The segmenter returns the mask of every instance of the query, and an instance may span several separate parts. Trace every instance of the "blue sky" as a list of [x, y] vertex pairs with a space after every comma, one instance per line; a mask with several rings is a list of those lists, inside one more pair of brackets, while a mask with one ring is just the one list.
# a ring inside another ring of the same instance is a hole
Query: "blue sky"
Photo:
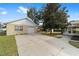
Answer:
[[[38, 9], [39, 9], [45, 4], [41, 3], [0, 3], [0, 21], [3, 22], [14, 21], [12, 20], [20, 19], [26, 17], [26, 12], [27, 14], [26, 10], [27, 11], [29, 7], [34, 7]], [[72, 3], [63, 3], [62, 6], [66, 6], [69, 12], [68, 13], [70, 16], [69, 21], [72, 20], [79, 20], [79, 4], [75, 3], [76, 4]]]
[[26, 12], [27, 14], [26, 10], [27, 11], [29, 7], [34, 7], [38, 9], [42, 8], [40, 7], [44, 5], [39, 3], [40, 4], [35, 3], [37, 4], [31, 3], [26, 4], [28, 3], [12, 3], [14, 4], [10, 3], [6, 4], [8, 3], [3, 3], [1, 4], [0, 2], [0, 22], [5, 22], [12, 21], [18, 19], [25, 18], [26, 16]]
[[68, 10], [68, 14], [71, 16], [67, 19], [69, 19], [69, 21], [74, 20], [79, 20], [79, 3], [64, 3], [66, 4], [62, 4], [62, 6], [66, 6]]

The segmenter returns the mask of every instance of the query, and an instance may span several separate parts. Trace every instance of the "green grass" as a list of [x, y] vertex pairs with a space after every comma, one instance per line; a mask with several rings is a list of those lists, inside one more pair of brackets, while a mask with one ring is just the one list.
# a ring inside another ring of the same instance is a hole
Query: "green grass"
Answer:
[[18, 55], [16, 43], [15, 38], [12, 34], [12, 36], [0, 36], [0, 56], [17, 56]]
[[79, 41], [69, 41], [69, 43], [73, 46], [77, 48], [79, 48]]

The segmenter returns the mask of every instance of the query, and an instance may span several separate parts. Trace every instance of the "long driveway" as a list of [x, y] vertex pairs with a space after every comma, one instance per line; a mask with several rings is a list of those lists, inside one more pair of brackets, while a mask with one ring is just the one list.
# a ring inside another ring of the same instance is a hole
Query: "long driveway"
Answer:
[[76, 55], [77, 56], [78, 55], [79, 57], [79, 49], [78, 49], [74, 47], [69, 44], [68, 45], [68, 40], [70, 40], [66, 37], [60, 38], [60, 39], [52, 37], [39, 34], [34, 34], [36, 35], [17, 35], [16, 37], [16, 41], [18, 49], [18, 52], [20, 56], [58, 56], [56, 55], [63, 56], [70, 56], [68, 55], [75, 56]]

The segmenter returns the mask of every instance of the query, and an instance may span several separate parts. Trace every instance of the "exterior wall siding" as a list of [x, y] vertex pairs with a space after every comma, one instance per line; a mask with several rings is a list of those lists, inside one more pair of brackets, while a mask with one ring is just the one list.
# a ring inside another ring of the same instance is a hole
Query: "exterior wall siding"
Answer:
[[7, 24], [7, 32], [6, 30], [7, 34], [8, 35], [15, 35], [14, 26], [13, 24]]
[[8, 36], [9, 35], [14, 35], [23, 34], [27, 34], [28, 33], [27, 29], [30, 28], [34, 28], [34, 31], [36, 31], [36, 28], [32, 26], [22, 25], [20, 26], [23, 26], [23, 31], [16, 31], [15, 28], [16, 25], [12, 24], [7, 24], [7, 32], [6, 30]]

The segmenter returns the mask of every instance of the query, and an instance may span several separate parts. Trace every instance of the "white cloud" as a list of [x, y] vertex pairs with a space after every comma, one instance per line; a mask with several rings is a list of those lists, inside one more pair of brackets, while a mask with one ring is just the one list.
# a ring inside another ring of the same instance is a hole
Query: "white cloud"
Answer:
[[69, 14], [70, 16], [68, 19], [68, 21], [77, 20], [79, 20], [79, 13], [78, 12], [74, 12]]
[[21, 13], [22, 11], [18, 9], [17, 8], [17, 12]]
[[0, 8], [0, 15], [6, 15], [7, 13], [6, 9], [1, 7]]
[[0, 13], [3, 15], [6, 15], [7, 13], [8, 12], [4, 11]]
[[28, 8], [26, 8], [22, 6], [20, 6], [19, 8], [18, 6], [17, 12], [27, 14]]
[[0, 10], [7, 10], [4, 8], [0, 7]]

